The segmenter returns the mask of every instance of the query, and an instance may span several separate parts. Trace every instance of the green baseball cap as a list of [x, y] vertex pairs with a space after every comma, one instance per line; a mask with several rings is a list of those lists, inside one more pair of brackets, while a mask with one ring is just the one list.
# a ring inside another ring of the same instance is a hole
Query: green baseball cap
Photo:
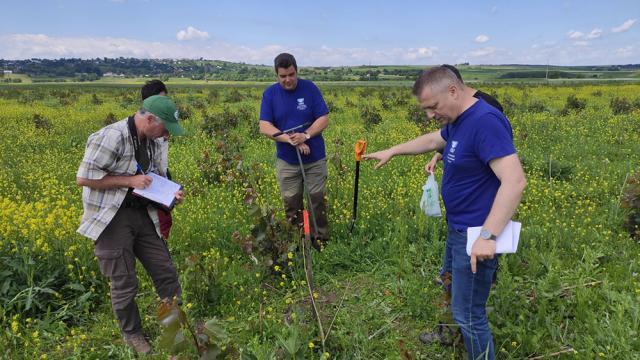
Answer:
[[184, 134], [184, 129], [180, 126], [178, 117], [179, 115], [176, 105], [169, 97], [161, 95], [155, 95], [149, 97], [143, 101], [142, 107], [146, 110], [157, 116], [163, 123], [168, 132], [173, 136], [179, 136]]

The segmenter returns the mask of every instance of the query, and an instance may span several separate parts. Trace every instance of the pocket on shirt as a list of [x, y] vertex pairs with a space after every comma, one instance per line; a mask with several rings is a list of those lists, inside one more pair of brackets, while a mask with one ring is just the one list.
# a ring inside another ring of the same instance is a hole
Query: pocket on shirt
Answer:
[[116, 276], [126, 275], [129, 274], [129, 268], [125, 258], [124, 252], [122, 248], [116, 249], [95, 249], [94, 253], [98, 260], [100, 270], [103, 275], [110, 278]]

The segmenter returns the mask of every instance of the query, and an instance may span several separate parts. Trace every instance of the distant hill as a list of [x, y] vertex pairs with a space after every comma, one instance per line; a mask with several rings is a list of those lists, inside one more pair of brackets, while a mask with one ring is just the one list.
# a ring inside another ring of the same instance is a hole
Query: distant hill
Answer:
[[[20, 78], [5, 76], [5, 72], [29, 77], [34, 82], [63, 81], [92, 81], [107, 77], [120, 78], [138, 78], [142, 77], [166, 79], [175, 77], [195, 80], [230, 81], [274, 81], [274, 74], [271, 66], [229, 62], [216, 60], [192, 59], [147, 59], [125, 58], [99, 58], [86, 60], [73, 58], [69, 59], [54, 59], [0, 60], [0, 78], [5, 77], [4, 82], [16, 82]], [[640, 64], [596, 66], [559, 66], [510, 64], [496, 65], [480, 65], [458, 64], [459, 68], [465, 81], [516, 81], [542, 79], [640, 79]], [[425, 66], [387, 66], [304, 67], [299, 70], [302, 77], [317, 81], [376, 81], [413, 80]]]
[[10, 70], [17, 74], [25, 74], [35, 79], [40, 78], [73, 78], [77, 80], [95, 80], [102, 77], [152, 77], [156, 78], [169, 77], [184, 77], [194, 79], [228, 80], [248, 80], [273, 79], [273, 74], [267, 66], [258, 66], [214, 60], [190, 60], [118, 58], [99, 58], [86, 60], [72, 58], [70, 59], [56, 59], [0, 60], [0, 70]]

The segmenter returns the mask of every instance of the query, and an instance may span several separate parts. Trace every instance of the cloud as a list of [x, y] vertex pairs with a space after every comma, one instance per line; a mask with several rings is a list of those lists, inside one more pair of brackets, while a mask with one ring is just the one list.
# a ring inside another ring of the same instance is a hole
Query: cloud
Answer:
[[186, 41], [160, 42], [143, 41], [134, 39], [105, 37], [98, 38], [88, 37], [75, 38], [67, 37], [55, 37], [42, 34], [12, 34], [8, 35], [0, 35], [0, 57], [5, 59], [54, 58], [78, 58], [87, 59], [99, 57], [107, 57], [112, 58], [123, 57], [167, 59], [187, 59], [200, 58], [257, 64], [271, 64], [277, 53], [288, 52], [295, 54], [299, 64], [306, 66], [330, 66], [376, 64], [425, 64], [426, 58], [430, 64], [442, 61], [436, 59], [438, 48], [433, 46], [426, 46], [411, 48], [377, 49], [359, 48], [337, 48], [328, 46], [312, 47], [287, 47], [277, 44], [269, 44], [259, 47], [252, 47], [208, 39], [194, 44]]
[[482, 34], [480, 35], [479, 35], [475, 38], [475, 42], [479, 43], [483, 43], [487, 42], [490, 38], [486, 35]]
[[433, 57], [438, 48], [435, 47], [423, 47], [419, 48], [410, 48], [407, 52], [405, 58], [409, 60], [413, 60], [422, 59]]
[[594, 28], [590, 33], [586, 35], [586, 38], [589, 39], [594, 39], [598, 38], [603, 34], [603, 30], [599, 28]]
[[186, 30], [180, 30], [176, 35], [177, 40], [182, 41], [198, 39], [207, 39], [210, 37], [208, 33], [204, 31], [199, 30], [191, 26], [188, 26]]
[[474, 58], [486, 57], [494, 54], [498, 50], [494, 47], [486, 47], [478, 49], [477, 49], [470, 52], [468, 54], [469, 57]]
[[633, 26], [636, 21], [636, 19], [630, 19], [626, 21], [621, 25], [617, 27], [612, 28], [611, 31], [614, 33], [618, 33], [623, 32], [628, 30]]
[[555, 41], [547, 41], [543, 43], [538, 43], [531, 45], [531, 49], [545, 48], [550, 47], [556, 45], [557, 42]]
[[567, 36], [571, 39], [580, 39], [584, 37], [584, 35], [582, 32], [573, 30], [570, 30], [567, 34]]
[[596, 39], [602, 36], [603, 32], [603, 30], [599, 28], [594, 28], [591, 32], [585, 35], [585, 34], [579, 31], [574, 30], [570, 30], [567, 34], [568, 38], [573, 40], [590, 39]]
[[[146, 42], [132, 39], [107, 37], [103, 38], [64, 38], [52, 37], [42, 34], [13, 34], [0, 37], [0, 58], [11, 59], [40, 58], [68, 58], [75, 57], [79, 58], [114, 57], [161, 58], [169, 58], [186, 49], [178, 44], [169, 45], [156, 42]], [[172, 45], [176, 49], [171, 49]]]
[[616, 49], [615, 52], [618, 55], [622, 57], [629, 57], [633, 55], [634, 51], [633, 52], [634, 48], [633, 46], [627, 46], [625, 47]]
[[635, 61], [640, 55], [640, 42], [634, 46], [622, 47], [618, 49], [612, 44], [605, 42], [597, 42], [597, 44], [587, 44], [587, 46], [579, 42], [561, 42], [537, 44], [536, 49], [525, 49], [515, 54], [510, 58], [508, 63], [566, 65], [572, 66], [585, 65], [602, 65], [625, 64]]
[[277, 53], [286, 52], [294, 54], [301, 66], [353, 66], [369, 64], [382, 65], [421, 65], [466, 62], [477, 64], [506, 64], [510, 63], [535, 64], [580, 65], [617, 64], [625, 63], [640, 58], [640, 43], [615, 45], [600, 41], [592, 43], [583, 38], [571, 41], [542, 42], [509, 50], [490, 46], [475, 49], [451, 48], [442, 49], [427, 44], [411, 47], [379, 48], [315, 46], [302, 47], [296, 46], [286, 46], [276, 43], [267, 44], [263, 46], [250, 46], [225, 42], [210, 38], [197, 42], [179, 41], [175, 40], [166, 42], [145, 41], [127, 38], [103, 37], [57, 37], [44, 34], [10, 34], [0, 36], [0, 58], [9, 60], [16, 59], [43, 58], [51, 59], [64, 58], [76, 58], [89, 59], [99, 57], [117, 58], [124, 57], [166, 59], [193, 59], [202, 58], [254, 64], [271, 64]]

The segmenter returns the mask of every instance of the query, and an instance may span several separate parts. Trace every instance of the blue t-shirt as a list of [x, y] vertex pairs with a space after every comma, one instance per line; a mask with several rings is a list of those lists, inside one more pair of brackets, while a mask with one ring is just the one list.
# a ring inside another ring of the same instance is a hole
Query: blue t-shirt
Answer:
[[[312, 122], [330, 112], [318, 87], [309, 80], [299, 79], [296, 88], [290, 91], [283, 89], [279, 83], [273, 84], [266, 89], [263, 94], [260, 113], [260, 120], [268, 121], [281, 131], [289, 129], [308, 122]], [[325, 158], [325, 144], [321, 134], [304, 141], [310, 148], [310, 155], [302, 155], [302, 163], [311, 163]], [[298, 160], [295, 147], [287, 143], [276, 142], [277, 157], [291, 164], [298, 164]], [[310, 125], [297, 130], [297, 132], [304, 132]]]
[[513, 144], [512, 128], [508, 120], [503, 114], [480, 98], [469, 108], [460, 115], [455, 122], [447, 125], [441, 129], [441, 135], [446, 142], [443, 158], [444, 168], [442, 183], [442, 196], [447, 212], [447, 220], [449, 225], [463, 232], [468, 227], [483, 225], [491, 209], [500, 184], [499, 180], [489, 166], [491, 160], [517, 153]]

